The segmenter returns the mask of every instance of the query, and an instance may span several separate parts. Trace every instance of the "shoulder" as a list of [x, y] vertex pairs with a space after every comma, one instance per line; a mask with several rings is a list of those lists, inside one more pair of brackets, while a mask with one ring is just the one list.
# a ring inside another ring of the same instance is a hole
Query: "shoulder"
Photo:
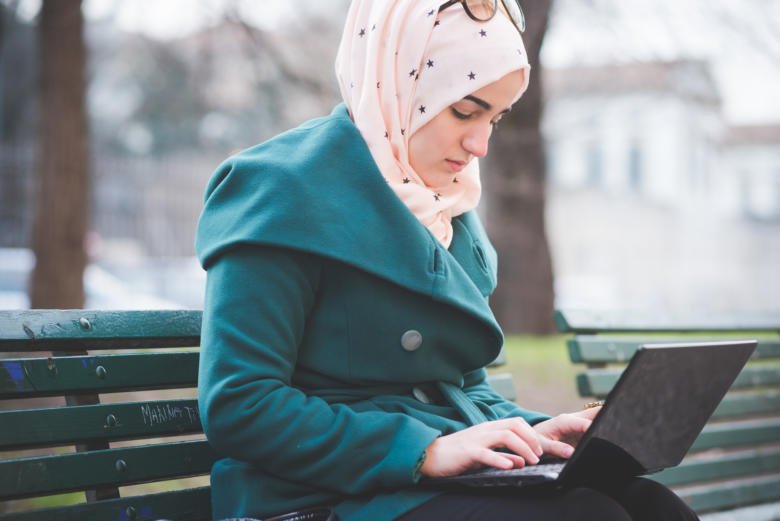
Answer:
[[[387, 208], [399, 203], [379, 172], [365, 143], [343, 106], [338, 106], [331, 115], [313, 120], [230, 157], [219, 166], [207, 186], [204, 204], [196, 235], [196, 251], [205, 268], [221, 252], [232, 246], [245, 243], [264, 244], [305, 249], [319, 253], [332, 254], [340, 232], [360, 235], [360, 220], [380, 208]], [[354, 254], [353, 248], [345, 248], [341, 255]]]
[[365, 145], [360, 135], [343, 106], [339, 104], [330, 115], [308, 121], [299, 126], [227, 158], [216, 170], [206, 187], [205, 202], [228, 183], [231, 189], [236, 189], [245, 184], [308, 183], [317, 182], [317, 178], [333, 172], [332, 163], [348, 164], [350, 156], [361, 156]]

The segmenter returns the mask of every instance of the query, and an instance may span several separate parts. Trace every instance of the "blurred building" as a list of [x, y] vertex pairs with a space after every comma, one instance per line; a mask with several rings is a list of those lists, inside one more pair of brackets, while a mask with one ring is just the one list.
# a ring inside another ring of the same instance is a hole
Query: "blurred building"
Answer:
[[553, 250], [558, 305], [568, 307], [633, 308], [642, 307], [667, 310], [780, 309], [780, 126], [730, 127], [721, 113], [721, 99], [706, 61], [675, 61], [558, 69], [545, 72], [546, 106], [543, 127], [548, 149], [548, 235]]
[[728, 128], [721, 143], [722, 167], [724, 190], [723, 198], [727, 198], [731, 207], [737, 209], [750, 218], [761, 220], [780, 220], [780, 124], [770, 125], [736, 126]]
[[720, 96], [707, 63], [702, 61], [673, 61], [547, 70], [544, 80], [547, 101], [544, 125], [549, 161], [548, 178], [553, 189], [586, 188], [613, 194], [638, 194], [644, 201], [673, 206], [704, 204], [720, 213], [764, 219], [780, 219], [780, 125], [730, 127], [723, 119]]

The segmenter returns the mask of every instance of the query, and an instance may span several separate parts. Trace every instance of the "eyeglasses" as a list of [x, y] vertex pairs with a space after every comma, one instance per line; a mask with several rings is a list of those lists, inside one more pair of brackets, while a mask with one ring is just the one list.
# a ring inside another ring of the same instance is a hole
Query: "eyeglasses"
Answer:
[[[486, 22], [492, 19], [498, 11], [498, 0], [449, 0], [440, 6], [438, 13], [457, 3], [462, 4], [464, 9], [469, 17], [476, 21], [482, 22]], [[522, 9], [517, 0], [501, 0], [501, 3], [513, 23], [522, 34], [526, 28], [526, 21]]]

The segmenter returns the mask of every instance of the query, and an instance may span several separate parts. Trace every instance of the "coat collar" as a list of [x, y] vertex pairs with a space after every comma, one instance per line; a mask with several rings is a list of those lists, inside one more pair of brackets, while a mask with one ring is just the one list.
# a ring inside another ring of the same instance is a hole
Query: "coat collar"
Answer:
[[495, 286], [495, 254], [475, 214], [469, 212], [453, 220], [454, 238], [449, 251], [422, 225], [390, 188], [378, 170], [366, 145], [343, 105], [338, 105], [330, 116], [314, 120], [231, 157], [220, 166], [207, 186], [205, 204], [197, 230], [196, 251], [206, 270], [221, 253], [238, 244], [266, 244], [302, 250], [335, 259], [467, 312], [481, 320], [501, 343], [503, 336], [486, 301]]

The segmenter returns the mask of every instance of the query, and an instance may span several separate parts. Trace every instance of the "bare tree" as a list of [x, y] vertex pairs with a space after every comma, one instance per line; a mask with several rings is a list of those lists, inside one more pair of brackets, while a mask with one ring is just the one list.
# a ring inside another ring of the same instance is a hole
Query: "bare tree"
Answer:
[[81, 10], [81, 0], [44, 0], [39, 16], [40, 87], [41, 115], [38, 170], [39, 190], [37, 196], [33, 240], [36, 262], [31, 285], [31, 307], [78, 308], [84, 305], [83, 274], [87, 261], [84, 243], [88, 220], [88, 132], [85, 105], [85, 75], [86, 53], [83, 31], [83, 16]]
[[543, 106], [539, 54], [547, 27], [552, 0], [538, 0], [526, 4], [527, 29], [523, 36], [533, 73], [529, 88], [510, 114], [502, 120], [500, 127], [491, 140], [491, 151], [485, 163], [483, 180], [486, 203], [486, 222], [492, 239], [499, 253], [499, 286], [490, 301], [499, 321], [508, 333], [524, 333], [544, 334], [553, 332], [552, 318], [554, 294], [551, 256], [545, 230], [545, 154], [540, 125]]

